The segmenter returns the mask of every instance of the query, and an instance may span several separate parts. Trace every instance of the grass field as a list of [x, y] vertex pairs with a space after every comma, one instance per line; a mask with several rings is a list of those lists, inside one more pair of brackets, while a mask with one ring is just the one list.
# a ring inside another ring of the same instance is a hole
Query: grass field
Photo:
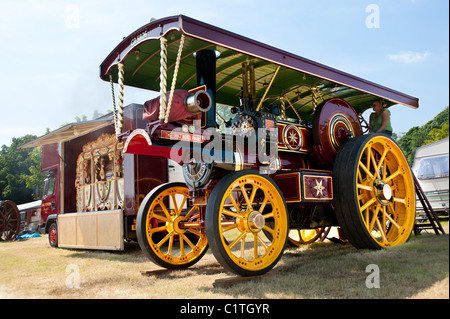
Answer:
[[[126, 252], [111, 252], [59, 249], [49, 248], [47, 236], [14, 242], [0, 242], [0, 298], [181, 298], [185, 299], [208, 298], [296, 298], [316, 299], [329, 298], [401, 298], [449, 298], [449, 235], [423, 234], [419, 236], [412, 236], [409, 242], [399, 247], [379, 251], [357, 250], [349, 244], [341, 244], [327, 241], [298, 248], [287, 248], [280, 262], [273, 271], [275, 275], [237, 284], [228, 288], [214, 288], [213, 284], [216, 279], [235, 276], [224, 271], [209, 251], [197, 265], [187, 270], [170, 272], [150, 277], [142, 276], [140, 270], [160, 269], [147, 260], [137, 244], [126, 244]], [[378, 283], [380, 288], [367, 288], [366, 281], [371, 285]], [[375, 277], [375, 266], [380, 276]], [[444, 228], [448, 234], [448, 223]]]

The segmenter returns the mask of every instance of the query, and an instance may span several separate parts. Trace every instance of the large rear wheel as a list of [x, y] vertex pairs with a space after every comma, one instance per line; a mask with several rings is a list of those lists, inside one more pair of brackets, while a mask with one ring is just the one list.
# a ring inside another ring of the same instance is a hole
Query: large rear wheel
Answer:
[[[209, 245], [215, 257], [225, 269], [243, 276], [261, 275], [272, 269], [277, 263], [281, 257], [285, 247], [289, 228], [285, 201], [279, 189], [271, 179], [253, 170], [244, 170], [229, 174], [218, 183], [213, 190], [207, 204], [205, 222]], [[265, 236], [267, 232], [272, 236]]]
[[399, 146], [388, 136], [381, 134], [371, 134], [354, 138], [345, 143], [338, 154], [333, 169], [333, 179], [335, 194], [335, 200], [334, 205], [338, 221], [345, 235], [355, 247], [377, 249], [400, 245], [407, 241], [412, 231], [415, 218], [415, 191], [412, 175], [406, 159]]
[[140, 207], [138, 212], [136, 224], [136, 232], [139, 244], [145, 255], [153, 262], [167, 269], [184, 269], [198, 262], [204, 255], [208, 248], [207, 238], [200, 226], [201, 214], [199, 207], [195, 206], [190, 206], [188, 199], [189, 195], [188, 188], [182, 183], [168, 183], [160, 186], [151, 191], [145, 198]]

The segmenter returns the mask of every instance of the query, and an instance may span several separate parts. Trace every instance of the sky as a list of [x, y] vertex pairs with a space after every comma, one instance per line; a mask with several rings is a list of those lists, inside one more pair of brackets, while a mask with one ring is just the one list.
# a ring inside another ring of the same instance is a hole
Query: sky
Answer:
[[[420, 126], [431, 120], [449, 104], [449, 1], [443, 0], [276, 0], [228, 0], [224, 1], [170, 0], [88, 0], [84, 1], [46, 0], [0, 0], [0, 145], [10, 145], [13, 137], [20, 137], [27, 134], [44, 135], [47, 128], [54, 130], [85, 115], [91, 118], [95, 109], [103, 113], [112, 109], [112, 102], [110, 84], [99, 79], [99, 66], [104, 59], [123, 38], [150, 21], [150, 19], [182, 14], [287, 51], [410, 95], [419, 98], [419, 110], [400, 105], [391, 108], [393, 129], [398, 134], [404, 133], [414, 126]], [[155, 97], [157, 93], [126, 87], [124, 104], [141, 103]], [[368, 119], [367, 111], [363, 116]]]

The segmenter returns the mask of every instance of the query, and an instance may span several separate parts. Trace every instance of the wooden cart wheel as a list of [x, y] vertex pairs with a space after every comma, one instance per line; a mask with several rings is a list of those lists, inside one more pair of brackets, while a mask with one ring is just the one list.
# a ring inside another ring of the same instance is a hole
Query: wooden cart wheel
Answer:
[[0, 240], [9, 241], [13, 241], [17, 237], [20, 232], [20, 214], [17, 207], [14, 202], [7, 200], [3, 201], [0, 201]]
[[363, 248], [378, 249], [402, 244], [408, 240], [413, 228], [415, 217], [415, 191], [412, 175], [406, 159], [399, 146], [388, 136], [381, 134], [371, 134], [352, 139], [343, 145], [336, 159], [333, 169], [333, 182], [335, 193], [334, 207], [338, 221], [345, 235], [356, 248]]
[[[207, 236], [199, 229], [199, 222], [201, 219], [200, 209], [196, 206], [188, 206], [188, 199], [189, 196], [188, 189], [183, 183], [168, 183], [159, 186], [151, 191], [145, 198], [140, 206], [137, 217], [136, 226], [136, 231], [139, 244], [145, 255], [153, 262], [167, 269], [181, 269], [189, 267], [199, 261], [204, 255], [208, 248]], [[181, 227], [182, 223], [188, 223], [192, 223], [191, 227]]]
[[[216, 258], [225, 269], [243, 276], [261, 275], [272, 269], [280, 259], [285, 247], [289, 227], [285, 202], [280, 190], [269, 177], [261, 175], [255, 170], [244, 170], [231, 173], [219, 181], [211, 193], [206, 209], [205, 225], [209, 243], [211, 250]], [[272, 240], [265, 236], [264, 231], [271, 234]]]
[[332, 227], [322, 227], [324, 228], [310, 229], [291, 229], [289, 233], [288, 242], [288, 246], [293, 247], [297, 247], [302, 245], [306, 245], [317, 241], [320, 242], [324, 240], [329, 233]]

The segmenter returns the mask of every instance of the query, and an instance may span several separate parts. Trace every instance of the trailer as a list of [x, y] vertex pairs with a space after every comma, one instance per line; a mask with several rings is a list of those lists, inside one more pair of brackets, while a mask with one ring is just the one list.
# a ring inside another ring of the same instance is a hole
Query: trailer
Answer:
[[[147, 193], [157, 186], [166, 182], [180, 180], [181, 166], [176, 170], [176, 164], [165, 158], [133, 154], [123, 154], [123, 142], [119, 142], [116, 137], [112, 113], [95, 120], [69, 124], [25, 144], [20, 148], [42, 147], [42, 160], [41, 171], [47, 173], [40, 207], [41, 221], [39, 226], [49, 235], [49, 242], [52, 247], [113, 250], [124, 250], [124, 240], [136, 240], [136, 219], [137, 209]], [[123, 122], [125, 130], [133, 130], [139, 127], [146, 127], [142, 119], [143, 105], [131, 104], [123, 108]]]
[[42, 201], [40, 200], [35, 201], [23, 204], [17, 205], [17, 208], [19, 212], [21, 220], [21, 229], [25, 231], [33, 232], [40, 231], [40, 225], [43, 224], [41, 216], [41, 207]]
[[[417, 178], [434, 212], [439, 215], [448, 216], [449, 212], [449, 137], [436, 142], [419, 147], [416, 151], [412, 167], [413, 172]], [[420, 201], [417, 201], [417, 214], [423, 214], [424, 210]]]
[[208, 24], [180, 15], [152, 21], [124, 38], [100, 64], [100, 78], [117, 84], [121, 93], [128, 86], [159, 92], [159, 97], [144, 103], [145, 127], [129, 131], [122, 130], [120, 116], [116, 120], [117, 136], [124, 142], [123, 153], [162, 157], [174, 160], [183, 167], [184, 182], [162, 184], [147, 194], [139, 207], [136, 224], [136, 233], [141, 249], [150, 260], [165, 268], [182, 269], [197, 263], [209, 248], [224, 269], [245, 276], [261, 275], [272, 269], [281, 258], [292, 231], [339, 226], [348, 240], [357, 248], [380, 249], [404, 244], [412, 232], [415, 216], [415, 190], [411, 171], [400, 147], [389, 136], [381, 134], [363, 134], [366, 130], [361, 114], [376, 101], [382, 101], [386, 107], [401, 104], [416, 109], [419, 99]]

